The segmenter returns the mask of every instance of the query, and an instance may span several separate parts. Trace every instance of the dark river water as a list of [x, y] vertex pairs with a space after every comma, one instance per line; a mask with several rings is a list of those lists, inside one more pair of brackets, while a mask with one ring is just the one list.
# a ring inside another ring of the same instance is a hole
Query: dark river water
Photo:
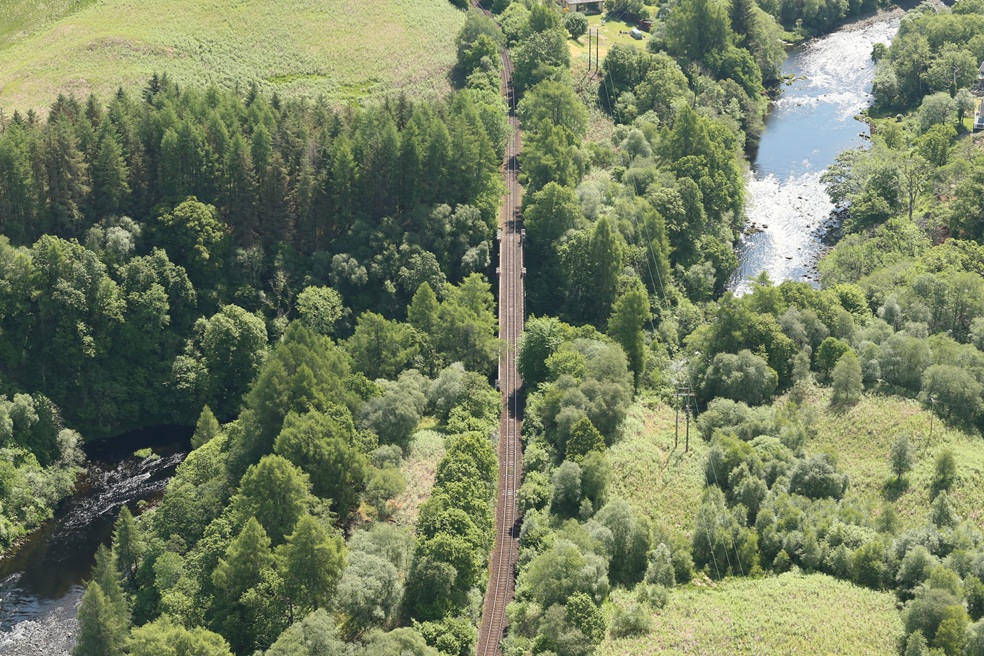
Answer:
[[[0, 562], [0, 654], [7, 656], [61, 656], [68, 653], [74, 643], [76, 609], [83, 593], [83, 582], [89, 577], [97, 547], [110, 541], [114, 522], [124, 504], [135, 510], [139, 501], [159, 498], [178, 465], [187, 454], [192, 428], [157, 428], [128, 434], [116, 439], [86, 445], [87, 469], [80, 479], [75, 494], [61, 504], [54, 519], [32, 534]], [[133, 450], [150, 447], [156, 456], [144, 459], [133, 456]]]
[[889, 43], [899, 27], [899, 15], [887, 15], [856, 24], [790, 49], [782, 74], [794, 76], [794, 81], [783, 89], [781, 97], [771, 107], [747, 184], [747, 219], [754, 233], [745, 236], [739, 246], [740, 265], [729, 287], [738, 294], [749, 290], [749, 280], [766, 271], [773, 282], [791, 280], [816, 282], [815, 265], [824, 249], [821, 239], [828, 226], [833, 207], [819, 178], [839, 152], [865, 144], [868, 127], [854, 117], [871, 103], [870, 93], [874, 70], [870, 55], [874, 43]]

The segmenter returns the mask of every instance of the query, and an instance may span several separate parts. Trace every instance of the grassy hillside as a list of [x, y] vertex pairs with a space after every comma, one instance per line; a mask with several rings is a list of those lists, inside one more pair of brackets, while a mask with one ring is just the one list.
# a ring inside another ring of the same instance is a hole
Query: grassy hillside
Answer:
[[9, 113], [12, 109], [45, 108], [60, 92], [107, 94], [122, 86], [142, 85], [153, 72], [165, 72], [182, 84], [247, 85], [255, 81], [264, 89], [286, 95], [323, 95], [340, 101], [404, 88], [416, 96], [447, 90], [446, 75], [454, 59], [454, 38], [465, 16], [445, 0], [214, 0], [206, 3], [195, 0], [4, 0], [0, 5], [0, 105]]
[[[984, 443], [979, 437], [945, 425], [938, 417], [933, 420], [933, 434], [930, 439], [930, 413], [917, 402], [899, 397], [865, 396], [860, 403], [844, 412], [834, 412], [829, 405], [829, 390], [817, 387], [803, 402], [814, 410], [816, 436], [806, 447], [809, 452], [827, 452], [836, 456], [840, 469], [850, 475], [849, 493], [860, 497], [876, 510], [887, 500], [894, 500], [903, 529], [923, 525], [927, 520], [931, 500], [930, 491], [936, 455], [945, 448], [953, 449], [957, 462], [957, 481], [950, 493], [950, 497], [961, 516], [970, 519], [984, 530]], [[674, 411], [670, 406], [638, 404], [630, 410], [623, 439], [609, 450], [613, 470], [612, 493], [628, 500], [655, 522], [677, 527], [689, 535], [692, 531], [704, 482], [705, 444], [691, 423], [691, 453], [683, 453], [683, 418], [682, 414], [680, 445], [674, 450]], [[916, 465], [899, 488], [892, 484], [895, 479], [889, 468], [888, 454], [894, 440], [903, 432], [908, 434], [916, 449]]]
[[685, 418], [681, 413], [679, 446], [674, 449], [674, 411], [670, 406], [660, 405], [651, 408], [638, 403], [630, 411], [625, 424], [623, 438], [608, 451], [613, 469], [611, 493], [630, 502], [655, 523], [678, 528], [689, 535], [692, 530], [704, 484], [703, 472], [707, 446], [698, 433], [695, 422], [691, 421], [690, 453], [684, 453]]
[[[865, 396], [861, 402], [843, 413], [834, 412], [829, 409], [829, 390], [818, 390], [804, 402], [817, 409], [817, 437], [806, 447], [812, 451], [825, 451], [835, 455], [842, 470], [850, 475], [849, 491], [878, 506], [886, 499], [894, 499], [903, 527], [923, 525], [927, 520], [931, 499], [930, 490], [936, 455], [945, 448], [953, 449], [957, 463], [957, 481], [949, 495], [959, 513], [984, 529], [984, 443], [979, 436], [971, 435], [945, 425], [938, 417], [933, 420], [933, 434], [930, 438], [930, 413], [917, 402], [897, 397]], [[916, 449], [916, 466], [906, 477], [908, 483], [899, 495], [886, 485], [895, 479], [889, 468], [888, 455], [895, 438], [902, 433], [907, 433]]]
[[698, 654], [706, 656], [810, 654], [893, 655], [898, 653], [898, 641], [902, 633], [902, 623], [892, 594], [868, 590], [821, 574], [805, 575], [791, 573], [763, 579], [733, 579], [714, 585], [694, 585], [674, 590], [667, 607], [656, 613], [654, 631], [649, 636], [617, 640], [607, 639], [598, 650], [599, 656], [670, 655]]

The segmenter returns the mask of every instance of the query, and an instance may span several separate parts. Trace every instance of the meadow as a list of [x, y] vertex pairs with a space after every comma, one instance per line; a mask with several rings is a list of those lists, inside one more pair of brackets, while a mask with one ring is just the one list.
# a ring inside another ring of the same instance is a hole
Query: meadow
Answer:
[[[957, 480], [948, 494], [960, 516], [968, 519], [984, 529], [984, 451], [981, 447], [981, 438], [948, 425], [925, 408], [917, 401], [894, 396], [865, 395], [859, 403], [843, 412], [833, 412], [829, 406], [829, 389], [816, 389], [803, 403], [817, 409], [816, 435], [807, 447], [810, 451], [823, 451], [835, 455], [840, 469], [851, 477], [848, 492], [877, 507], [887, 499], [894, 499], [902, 529], [926, 524], [928, 517], [935, 458], [944, 449], [953, 449], [957, 464]], [[903, 479], [902, 485], [892, 485], [896, 478], [890, 471], [888, 456], [895, 439], [903, 433], [908, 435], [916, 451], [915, 466]]]
[[679, 444], [675, 446], [675, 416], [673, 408], [659, 403], [644, 401], [633, 406], [630, 410], [623, 428], [623, 438], [608, 451], [613, 470], [611, 495], [626, 499], [655, 524], [661, 524], [691, 534], [704, 485], [704, 468], [707, 446], [699, 434], [695, 421], [691, 420], [690, 451], [685, 453], [685, 416], [680, 414]]
[[656, 612], [654, 630], [647, 636], [621, 639], [608, 638], [598, 649], [599, 656], [697, 655], [710, 656], [775, 656], [793, 654], [839, 654], [855, 656], [888, 656], [897, 654], [903, 627], [893, 594], [866, 589], [820, 574], [788, 573], [759, 579], [731, 579], [716, 583], [703, 579], [673, 591], [666, 607]]
[[[876, 513], [887, 500], [894, 501], [902, 529], [918, 527], [928, 522], [935, 458], [943, 449], [952, 448], [957, 462], [957, 479], [949, 495], [959, 514], [984, 529], [984, 454], [979, 437], [955, 428], [934, 416], [930, 435], [931, 413], [916, 401], [896, 396], [865, 395], [859, 403], [844, 411], [834, 411], [830, 406], [828, 388], [813, 388], [803, 401], [803, 407], [813, 409], [815, 435], [806, 446], [807, 451], [830, 453], [837, 460], [839, 469], [850, 476], [848, 495], [857, 496]], [[707, 446], [691, 422], [690, 452], [684, 453], [684, 417], [681, 413], [679, 446], [674, 446], [674, 408], [654, 401], [642, 401], [629, 410], [622, 439], [608, 451], [613, 467], [612, 495], [625, 498], [653, 521], [691, 534], [704, 485], [704, 468]], [[897, 436], [906, 433], [915, 447], [916, 464], [899, 484], [889, 466], [888, 454]]]
[[14, 110], [43, 109], [61, 93], [106, 95], [121, 87], [140, 88], [154, 72], [165, 73], [182, 85], [210, 85], [244, 88], [255, 82], [262, 90], [286, 96], [321, 96], [341, 102], [405, 90], [413, 97], [441, 94], [449, 89], [447, 74], [455, 59], [454, 38], [466, 15], [445, 0], [277, 0], [215, 0], [205, 3], [194, 0], [48, 0], [6, 0], [0, 4], [0, 106], [8, 115]]
[[442, 433], [429, 429], [421, 429], [413, 436], [407, 456], [403, 459], [400, 469], [407, 484], [406, 489], [390, 502], [393, 511], [392, 520], [397, 525], [415, 527], [418, 519], [420, 507], [430, 496], [433, 488], [438, 464], [445, 454], [445, 439]]
[[[645, 49], [645, 40], [636, 40], [629, 33], [637, 24], [623, 20], [618, 15], [612, 20], [601, 14], [588, 15], [589, 30], [593, 35], [597, 30], [600, 58], [601, 62], [614, 44], [633, 45], [640, 49]], [[586, 34], [576, 40], [569, 39], [572, 58], [572, 63], [582, 62], [586, 65], [588, 54], [588, 35]], [[594, 59], [594, 37], [592, 37], [591, 52]]]

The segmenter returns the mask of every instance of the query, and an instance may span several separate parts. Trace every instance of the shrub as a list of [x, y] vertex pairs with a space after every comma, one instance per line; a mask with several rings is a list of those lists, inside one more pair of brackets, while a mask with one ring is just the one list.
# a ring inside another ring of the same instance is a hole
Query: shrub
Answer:
[[926, 369], [922, 377], [922, 390], [920, 394], [920, 400], [927, 405], [931, 404], [944, 416], [971, 423], [982, 409], [981, 395], [984, 388], [971, 373], [959, 367], [947, 365], [933, 365]]
[[825, 454], [816, 454], [808, 458], [800, 460], [794, 468], [790, 477], [789, 492], [799, 494], [814, 499], [829, 497], [840, 499], [846, 490], [848, 483], [848, 475], [838, 473], [831, 457]]
[[588, 18], [579, 12], [573, 11], [567, 14], [564, 19], [564, 26], [567, 30], [572, 38], [576, 40], [586, 33], [588, 26]]
[[710, 398], [721, 396], [753, 405], [758, 405], [770, 400], [778, 384], [778, 373], [768, 365], [767, 361], [746, 349], [736, 355], [728, 353], [717, 353], [707, 371], [704, 382], [704, 394]]
[[863, 389], [863, 379], [861, 367], [857, 357], [853, 351], [848, 351], [841, 356], [834, 367], [832, 375], [832, 404], [837, 405], [844, 405], [854, 403], [860, 400]]
[[654, 622], [652, 615], [643, 605], [634, 601], [627, 606], [616, 606], [612, 619], [610, 631], [611, 635], [616, 638], [646, 635], [651, 632]]

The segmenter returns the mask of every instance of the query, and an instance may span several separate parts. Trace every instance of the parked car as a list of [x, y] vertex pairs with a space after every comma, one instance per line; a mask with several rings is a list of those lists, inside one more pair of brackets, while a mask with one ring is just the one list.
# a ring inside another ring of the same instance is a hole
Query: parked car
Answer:
[[984, 116], [976, 115], [973, 128], [973, 132], [977, 132], [984, 131]]

